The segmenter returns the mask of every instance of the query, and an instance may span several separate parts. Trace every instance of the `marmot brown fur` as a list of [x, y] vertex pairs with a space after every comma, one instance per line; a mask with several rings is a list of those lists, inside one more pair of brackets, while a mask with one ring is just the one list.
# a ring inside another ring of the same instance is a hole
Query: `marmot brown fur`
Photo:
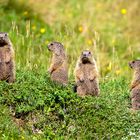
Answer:
[[137, 60], [129, 62], [129, 65], [134, 71], [133, 79], [131, 85], [131, 99], [132, 109], [136, 110], [140, 110], [140, 60]]
[[86, 50], [84, 51], [83, 51], [78, 61], [77, 60], [77, 64], [75, 68], [75, 78], [76, 84], [75, 88], [79, 96], [83, 96], [88, 95], [98, 96], [99, 94], [99, 87], [98, 76], [98, 72], [95, 60], [92, 56], [91, 52], [87, 50]]
[[11, 41], [10, 40], [7, 33], [0, 32], [0, 80], [4, 80], [8, 82], [9, 83], [13, 83], [15, 80], [15, 67], [14, 56], [14, 52]]
[[53, 42], [49, 44], [48, 47], [48, 48], [53, 54], [51, 65], [48, 71], [49, 72], [51, 76], [51, 80], [61, 84], [64, 85], [66, 85], [68, 82], [68, 73], [67, 62], [67, 58], [65, 53], [64, 48], [62, 44], [58, 42]]

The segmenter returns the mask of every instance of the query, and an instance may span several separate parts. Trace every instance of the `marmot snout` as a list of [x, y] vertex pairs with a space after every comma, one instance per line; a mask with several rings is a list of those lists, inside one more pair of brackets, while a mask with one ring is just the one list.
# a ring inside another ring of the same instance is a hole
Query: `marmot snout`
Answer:
[[52, 52], [53, 54], [51, 65], [48, 71], [49, 72], [51, 76], [51, 80], [61, 84], [66, 85], [68, 82], [68, 73], [67, 62], [67, 58], [65, 53], [64, 48], [62, 44], [58, 42], [53, 42], [48, 45], [48, 50]]
[[2, 33], [1, 31], [0, 36], [0, 47], [5, 47], [3, 46], [8, 45], [9, 41], [8, 40], [8, 34], [6, 33]]
[[129, 64], [130, 68], [135, 69], [140, 68], [140, 60], [133, 60], [135, 61], [130, 61]]
[[85, 50], [85, 51], [82, 52], [81, 56], [81, 60], [83, 64], [90, 63], [92, 62], [92, 55], [90, 51]]
[[57, 42], [53, 42], [48, 45], [48, 50], [53, 52], [54, 54], [59, 55], [64, 55], [65, 54], [63, 45], [61, 43]]

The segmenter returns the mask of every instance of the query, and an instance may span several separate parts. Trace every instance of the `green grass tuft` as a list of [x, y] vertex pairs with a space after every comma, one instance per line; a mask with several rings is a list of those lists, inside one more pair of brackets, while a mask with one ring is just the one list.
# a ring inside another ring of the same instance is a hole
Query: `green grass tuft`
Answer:
[[[51, 82], [49, 76], [46, 74], [28, 71], [29, 72], [18, 71], [17, 76], [17, 80], [15, 84], [9, 85], [5, 82], [1, 82], [0, 87], [1, 96], [0, 98], [0, 102], [2, 109], [0, 113], [7, 117], [2, 118], [1, 122], [6, 125], [1, 125], [1, 134], [5, 134], [7, 138], [14, 137], [19, 138], [23, 136], [27, 139], [35, 137], [42, 139], [48, 138], [49, 139], [110, 139], [118, 139], [139, 138], [139, 125], [140, 113], [133, 113], [130, 109], [130, 103], [128, 86], [127, 79], [119, 77], [115, 80], [109, 81], [109, 79], [102, 81], [100, 85], [101, 91], [100, 97], [93, 97], [79, 98], [76, 94], [72, 92], [72, 84], [70, 84], [66, 87], [59, 86]], [[12, 118], [12, 111], [17, 118], [22, 118], [26, 121], [24, 129], [18, 130], [16, 124], [9, 118]], [[41, 134], [32, 134], [32, 127], [41, 132]], [[11, 108], [10, 112], [9, 112], [8, 108]], [[9, 132], [8, 129], [13, 129]], [[132, 132], [135, 135], [131, 135]], [[12, 125], [7, 125], [10, 123]], [[17, 137], [17, 133], [19, 134]], [[4, 138], [4, 136], [1, 137]]]

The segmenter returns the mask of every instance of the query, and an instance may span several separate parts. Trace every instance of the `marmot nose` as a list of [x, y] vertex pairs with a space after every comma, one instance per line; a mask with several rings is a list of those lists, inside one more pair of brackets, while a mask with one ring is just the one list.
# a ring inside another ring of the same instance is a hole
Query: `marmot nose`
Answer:
[[130, 61], [128, 64], [130, 67], [131, 68], [132, 68], [131, 63]]
[[48, 50], [50, 50], [50, 46], [49, 45], [47, 46]]

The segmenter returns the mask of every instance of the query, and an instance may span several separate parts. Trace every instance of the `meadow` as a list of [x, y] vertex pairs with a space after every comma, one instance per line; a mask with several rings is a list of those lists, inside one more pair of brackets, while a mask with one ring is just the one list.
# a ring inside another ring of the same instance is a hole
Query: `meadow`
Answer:
[[[140, 47], [140, 26], [138, 22], [140, 19], [140, 0], [129, 0], [125, 1], [121, 0], [114, 1], [110, 0], [102, 0], [98, 1], [84, 0], [79, 1], [73, 0], [68, 1], [64, 0], [60, 1], [56, 0], [51, 1], [47, 0], [29, 0], [28, 2], [24, 0], [0, 0], [0, 28], [1, 32], [8, 32], [14, 48], [15, 52], [17, 79], [15, 83], [10, 85], [5, 82], [0, 82], [0, 139], [5, 140], [14, 139], [31, 139], [35, 140], [46, 139], [97, 139], [126, 140], [133, 139], [140, 140], [140, 112], [134, 112], [130, 110], [131, 105], [130, 100], [130, 93], [129, 89], [133, 71], [128, 67], [128, 61], [135, 59], [139, 59]], [[94, 53], [100, 72], [100, 88], [101, 90], [100, 97], [91, 97], [81, 98], [71, 91], [74, 83], [73, 70], [79, 55], [83, 49], [89, 49]], [[51, 59], [51, 55], [47, 48], [47, 44], [54, 40], [62, 42], [66, 50], [68, 56], [69, 70], [69, 85], [66, 87], [62, 87], [51, 82], [47, 71]]]

